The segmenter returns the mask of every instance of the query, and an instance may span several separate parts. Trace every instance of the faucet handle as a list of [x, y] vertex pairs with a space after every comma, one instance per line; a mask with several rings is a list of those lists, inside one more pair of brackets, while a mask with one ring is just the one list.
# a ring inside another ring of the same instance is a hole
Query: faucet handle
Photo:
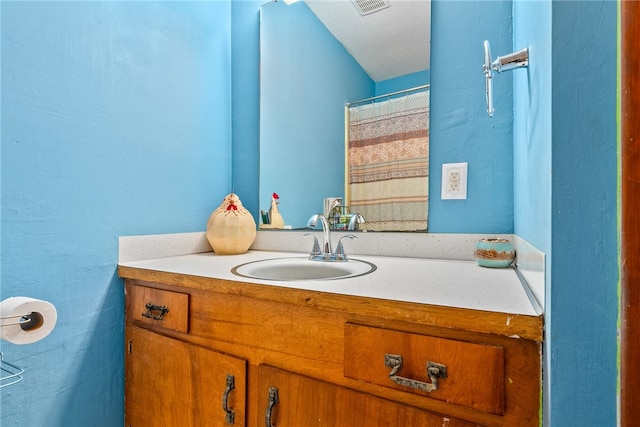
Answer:
[[351, 234], [346, 234], [340, 238], [336, 247], [334, 255], [335, 255], [336, 260], [340, 260], [347, 261], [348, 259], [343, 247], [342, 242], [344, 238], [354, 239], [358, 238], [355, 235]]
[[350, 220], [348, 224], [348, 230], [357, 230], [359, 226], [359, 224], [365, 223], [365, 219], [361, 214], [357, 213], [353, 213]]
[[312, 247], [311, 255], [318, 255], [321, 253], [319, 243], [315, 235], [314, 235], [310, 233], [307, 233], [303, 234], [303, 237], [312, 237], [314, 240], [313, 249]]

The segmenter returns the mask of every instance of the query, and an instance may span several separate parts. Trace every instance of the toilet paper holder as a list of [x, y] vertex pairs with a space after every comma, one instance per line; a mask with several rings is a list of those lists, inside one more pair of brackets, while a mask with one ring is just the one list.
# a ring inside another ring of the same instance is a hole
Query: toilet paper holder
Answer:
[[[30, 344], [47, 337], [55, 326], [57, 319], [57, 313], [54, 305], [47, 301], [26, 297], [11, 297], [0, 302], [0, 339], [17, 345]], [[4, 360], [4, 355], [0, 351], [0, 388], [16, 384], [22, 381], [25, 370], [11, 363]]]
[[[4, 360], [4, 356], [2, 352], [0, 352], [0, 388], [2, 388], [19, 383], [23, 378], [24, 369]], [[41, 316], [37, 313], [27, 313], [23, 315], [8, 316], [0, 318], [4, 322], [0, 323], [0, 327], [15, 325], [18, 325], [25, 330], [29, 330], [30, 328], [35, 326], [42, 321]], [[9, 319], [9, 323], [5, 321]]]
[[[0, 326], [0, 327], [16, 325], [21, 325], [21, 329], [28, 330], [34, 327], [37, 327], [42, 321], [42, 314], [32, 312], [21, 315], [8, 316], [4, 317], [0, 317], [0, 320], [3, 321]], [[13, 321], [9, 323], [5, 322], [3, 322], [7, 319], [18, 319], [17, 321]]]
[[1, 388], [19, 383], [23, 378], [24, 369], [20, 368], [13, 364], [5, 361], [2, 354], [4, 353], [0, 352], [0, 388]]

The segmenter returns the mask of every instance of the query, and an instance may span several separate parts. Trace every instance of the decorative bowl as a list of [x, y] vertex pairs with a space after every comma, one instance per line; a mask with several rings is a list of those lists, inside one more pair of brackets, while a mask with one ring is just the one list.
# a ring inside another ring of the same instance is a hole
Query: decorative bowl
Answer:
[[479, 266], [497, 268], [505, 268], [510, 266], [513, 262], [515, 258], [515, 253], [513, 244], [510, 240], [502, 238], [488, 238], [484, 239], [480, 239], [476, 244], [474, 256]]

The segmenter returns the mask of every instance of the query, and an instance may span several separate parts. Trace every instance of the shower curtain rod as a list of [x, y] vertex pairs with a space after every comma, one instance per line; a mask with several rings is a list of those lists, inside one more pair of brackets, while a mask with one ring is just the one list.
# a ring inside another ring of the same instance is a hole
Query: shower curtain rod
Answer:
[[346, 107], [350, 107], [355, 105], [372, 101], [382, 98], [389, 98], [389, 97], [405, 93], [418, 91], [420, 90], [427, 89], [431, 86], [428, 84], [423, 85], [407, 89], [376, 96], [357, 101], [351, 102], [346, 102], [345, 105]]

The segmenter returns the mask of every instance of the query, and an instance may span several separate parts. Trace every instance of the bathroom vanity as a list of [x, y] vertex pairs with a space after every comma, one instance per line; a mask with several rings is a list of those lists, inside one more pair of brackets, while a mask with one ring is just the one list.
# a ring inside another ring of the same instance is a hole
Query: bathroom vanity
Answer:
[[210, 252], [119, 262], [119, 275], [125, 279], [126, 305], [125, 352], [125, 426], [275, 426], [282, 427], [333, 426], [536, 426], [540, 425], [542, 316], [534, 308], [515, 269], [486, 269], [468, 261], [353, 256], [375, 263], [378, 269], [367, 275], [339, 280], [291, 281], [272, 282], [238, 277], [229, 272], [236, 265], [265, 258], [302, 257], [302, 253], [251, 251], [244, 255], [218, 256]]

